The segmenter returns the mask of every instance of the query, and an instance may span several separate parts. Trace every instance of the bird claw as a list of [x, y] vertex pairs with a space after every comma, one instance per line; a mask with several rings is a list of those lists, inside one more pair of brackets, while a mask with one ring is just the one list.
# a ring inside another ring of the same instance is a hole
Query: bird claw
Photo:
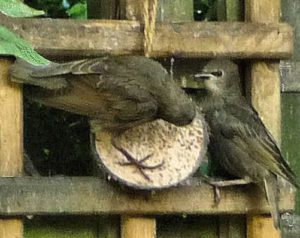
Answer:
[[146, 180], [151, 181], [152, 181], [148, 175], [146, 174], [144, 170], [151, 170], [156, 169], [160, 167], [164, 164], [164, 161], [160, 162], [159, 164], [153, 165], [146, 165], [145, 162], [154, 154], [150, 154], [144, 157], [143, 159], [139, 160], [135, 159], [129, 152], [122, 148], [118, 146], [114, 143], [111, 144], [114, 146], [115, 150], [116, 149], [124, 155], [128, 161], [126, 162], [119, 162], [120, 165], [125, 166], [135, 166]]
[[205, 176], [203, 176], [204, 181], [210, 185], [214, 188], [214, 198], [216, 205], [219, 205], [221, 198], [220, 188], [223, 187], [235, 186], [240, 185], [245, 185], [250, 183], [251, 182], [245, 179], [241, 179], [225, 180], [216, 180], [212, 178]]
[[221, 195], [220, 190], [218, 186], [214, 186], [214, 200], [216, 205], [218, 206], [221, 200]]

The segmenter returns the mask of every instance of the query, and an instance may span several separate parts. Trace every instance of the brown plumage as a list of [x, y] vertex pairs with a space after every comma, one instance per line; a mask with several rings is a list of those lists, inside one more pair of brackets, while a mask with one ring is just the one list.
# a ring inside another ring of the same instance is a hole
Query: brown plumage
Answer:
[[264, 125], [254, 108], [247, 103], [246, 99], [242, 96], [240, 86], [238, 68], [234, 63], [228, 60], [213, 60], [205, 66], [202, 72], [195, 77], [204, 81], [205, 87], [208, 92], [208, 96], [203, 100], [200, 103], [211, 131], [209, 150], [214, 160], [226, 171], [232, 175], [258, 184], [265, 193], [270, 206], [275, 227], [279, 227], [278, 196], [278, 189], [277, 178], [280, 177], [288, 181], [294, 185], [298, 186], [295, 176], [287, 163], [283, 158], [281, 152], [272, 136]]
[[[89, 117], [96, 120], [97, 129], [106, 130], [117, 135], [130, 128], [159, 118], [179, 126], [189, 124], [195, 116], [195, 106], [189, 98], [171, 78], [165, 69], [157, 62], [141, 56], [111, 56], [105, 57], [75, 61], [60, 64], [56, 63], [51, 63], [45, 66], [33, 66], [21, 60], [17, 60], [11, 68], [11, 80], [15, 82], [25, 84], [25, 93], [33, 100], [46, 105]], [[125, 154], [127, 152], [114, 143], [115, 147]], [[127, 157], [132, 162], [133, 158]]]
[[23, 61], [19, 60], [11, 67], [11, 80], [20, 83], [27, 84], [26, 92], [33, 100], [52, 107], [58, 108], [78, 114], [87, 116], [100, 121], [102, 129], [112, 131], [122, 131], [145, 122], [160, 118], [179, 126], [189, 124], [193, 119], [195, 115], [195, 108], [193, 104], [186, 95], [175, 83], [170, 77], [164, 68], [157, 62], [141, 56], [113, 56], [99, 58], [82, 60], [59, 64], [55, 63], [45, 66], [33, 66]]

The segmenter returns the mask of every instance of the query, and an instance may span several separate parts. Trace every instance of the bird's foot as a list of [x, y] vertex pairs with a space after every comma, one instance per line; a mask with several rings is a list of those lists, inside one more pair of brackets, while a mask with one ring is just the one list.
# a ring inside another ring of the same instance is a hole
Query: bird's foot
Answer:
[[203, 177], [204, 181], [210, 185], [213, 186], [214, 190], [214, 199], [217, 206], [219, 204], [221, 200], [221, 196], [220, 189], [221, 187], [225, 187], [241, 185], [245, 185], [250, 183], [250, 181], [243, 179], [224, 180], [217, 180], [213, 178], [208, 177], [204, 176], [206, 177]]
[[144, 163], [154, 154], [150, 154], [144, 157], [143, 159], [139, 160], [135, 159], [130, 153], [123, 148], [118, 146], [114, 143], [111, 144], [114, 146], [115, 150], [116, 149], [124, 155], [128, 161], [126, 162], [119, 162], [120, 165], [125, 166], [135, 166], [139, 171], [142, 175], [143, 177], [149, 181], [151, 181], [150, 177], [146, 174], [144, 170], [151, 170], [159, 168], [164, 164], [164, 161], [160, 162], [159, 164], [153, 165], [148, 165]]
[[225, 187], [241, 185], [245, 185], [250, 183], [251, 182], [244, 179], [240, 179], [226, 180], [221, 180], [207, 179], [210, 181], [205, 181], [209, 184], [213, 186], [220, 187]]

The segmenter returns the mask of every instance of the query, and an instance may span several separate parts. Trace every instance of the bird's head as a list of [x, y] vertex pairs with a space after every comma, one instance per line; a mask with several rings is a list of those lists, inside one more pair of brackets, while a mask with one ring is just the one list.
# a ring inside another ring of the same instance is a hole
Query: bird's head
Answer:
[[199, 73], [194, 76], [196, 80], [203, 80], [206, 89], [210, 94], [215, 95], [225, 95], [229, 93], [232, 94], [240, 93], [240, 88], [239, 75], [238, 66], [230, 60], [212, 60], [203, 68], [201, 73]]
[[187, 94], [176, 84], [174, 80], [169, 78], [163, 82], [163, 92], [160, 93], [159, 100], [159, 117], [177, 126], [183, 126], [191, 123], [195, 117], [196, 113], [196, 106]]

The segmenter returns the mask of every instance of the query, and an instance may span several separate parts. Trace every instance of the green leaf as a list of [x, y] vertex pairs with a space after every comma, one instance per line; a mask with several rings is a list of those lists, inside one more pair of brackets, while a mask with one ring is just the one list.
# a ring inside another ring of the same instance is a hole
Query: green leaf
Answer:
[[6, 15], [13, 17], [31, 17], [36, 16], [43, 15], [46, 13], [43, 11], [34, 9], [24, 4], [22, 1], [18, 0], [0, 0], [0, 12], [1, 12]]
[[74, 5], [70, 8], [70, 9], [66, 11], [69, 16], [74, 19], [87, 19], [87, 4], [85, 3], [78, 3]]
[[50, 63], [50, 61], [45, 58], [37, 53], [29, 43], [21, 38], [17, 35], [6, 28], [2, 26], [0, 26], [0, 55], [13, 55], [13, 56], [21, 58], [29, 63], [33, 64], [34, 65], [45, 65]]

